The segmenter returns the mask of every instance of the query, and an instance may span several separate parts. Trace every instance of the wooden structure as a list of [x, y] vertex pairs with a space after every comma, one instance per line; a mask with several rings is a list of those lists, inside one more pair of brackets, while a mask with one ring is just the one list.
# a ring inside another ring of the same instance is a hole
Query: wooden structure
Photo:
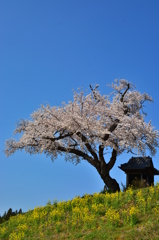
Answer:
[[159, 175], [159, 170], [155, 169], [153, 165], [152, 158], [148, 156], [149, 157], [133, 157], [127, 162], [129, 163], [120, 164], [122, 165], [118, 167], [126, 173], [126, 187], [127, 187], [133, 183], [131, 182], [135, 179], [138, 179], [142, 181], [142, 180], [146, 180], [146, 183], [151, 186], [152, 185], [154, 184], [154, 175]]

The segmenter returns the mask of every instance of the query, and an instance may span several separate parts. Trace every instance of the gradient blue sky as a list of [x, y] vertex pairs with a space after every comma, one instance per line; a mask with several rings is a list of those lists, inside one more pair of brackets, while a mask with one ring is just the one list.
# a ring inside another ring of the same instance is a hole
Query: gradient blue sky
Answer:
[[[4, 155], [5, 140], [12, 137], [16, 122], [21, 118], [28, 119], [31, 113], [47, 102], [51, 105], [60, 105], [62, 101], [66, 102], [72, 99], [72, 90], [82, 86], [89, 89], [89, 84], [98, 83], [101, 93], [106, 94], [112, 90], [105, 86], [118, 78], [124, 78], [134, 83], [140, 92], [146, 92], [152, 96], [155, 102], [150, 105], [146, 105], [147, 116], [146, 121], [152, 120], [152, 124], [159, 130], [159, 30], [159, 0], [153, 0], [129, 0], [112, 0], [75, 0], [42, 0], [30, 0], [24, 1], [0, 0], [0, 7], [0, 133], [0, 215], [11, 207], [14, 211], [20, 208], [24, 211], [32, 209], [36, 206], [45, 205], [48, 199], [68, 200], [76, 196], [100, 191], [104, 185], [96, 170], [85, 161], [76, 166], [70, 163], [66, 163], [63, 157], [59, 157], [54, 163], [43, 155], [30, 155], [23, 152], [17, 152], [8, 158]], [[125, 153], [118, 158], [114, 168], [111, 172], [111, 176], [117, 179], [119, 183], [126, 183], [125, 174], [117, 167], [122, 163], [126, 162], [132, 156]], [[153, 159], [155, 167], [159, 169], [159, 151]], [[155, 181], [159, 181], [159, 177], [155, 177]]]

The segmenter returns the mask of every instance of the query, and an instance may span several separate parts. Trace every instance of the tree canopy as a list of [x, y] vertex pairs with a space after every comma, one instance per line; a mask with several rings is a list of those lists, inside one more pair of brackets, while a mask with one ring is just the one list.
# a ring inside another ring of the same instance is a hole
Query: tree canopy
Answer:
[[[31, 114], [31, 120], [22, 120], [18, 122], [14, 134], [23, 133], [19, 140], [11, 139], [6, 141], [6, 147], [5, 152], [7, 156], [12, 154], [19, 149], [23, 149], [31, 154], [42, 153], [42, 152], [51, 157], [52, 160], [56, 159], [59, 154], [64, 154], [66, 159], [73, 162], [78, 163], [83, 159], [87, 161], [96, 168], [106, 185], [111, 188], [108, 182], [104, 179], [108, 178], [109, 172], [114, 165], [117, 156], [125, 151], [135, 153], [139, 155], [145, 155], [148, 148], [152, 156], [156, 154], [156, 149], [159, 145], [159, 133], [151, 124], [151, 120], [148, 124], [145, 121], [146, 114], [143, 109], [145, 101], [152, 102], [152, 98], [146, 93], [141, 94], [139, 91], [135, 90], [135, 86], [131, 83], [124, 79], [120, 79], [109, 85], [114, 90], [108, 95], [101, 95], [98, 89], [98, 84], [94, 88], [90, 85], [91, 90], [89, 94], [85, 94], [83, 90], [78, 91], [74, 91], [73, 100], [58, 107], [51, 107], [42, 105], [41, 108]], [[112, 149], [112, 155], [110, 160], [106, 160], [104, 156], [108, 149], [108, 147]]]

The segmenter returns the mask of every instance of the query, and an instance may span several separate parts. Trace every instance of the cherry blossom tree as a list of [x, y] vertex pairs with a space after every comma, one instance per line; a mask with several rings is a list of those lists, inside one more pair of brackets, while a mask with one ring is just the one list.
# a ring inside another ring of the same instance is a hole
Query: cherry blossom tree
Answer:
[[[114, 192], [120, 190], [119, 185], [115, 179], [111, 178], [109, 172], [113, 167], [119, 155], [125, 151], [141, 155], [145, 155], [148, 148], [152, 156], [156, 154], [156, 149], [159, 145], [159, 132], [151, 125], [151, 121], [146, 124], [145, 119], [146, 114], [143, 110], [143, 104], [147, 101], [152, 103], [152, 98], [146, 93], [141, 94], [139, 91], [134, 90], [135, 86], [124, 79], [120, 79], [109, 85], [114, 90], [108, 95], [101, 95], [97, 89], [98, 85], [94, 88], [90, 85], [91, 91], [86, 95], [81, 89], [78, 93], [74, 91], [74, 99], [68, 103], [62, 103], [62, 107], [51, 107], [42, 105], [41, 108], [31, 114], [31, 120], [21, 120], [17, 125], [14, 134], [23, 133], [19, 140], [12, 139], [6, 140], [6, 145], [5, 152], [7, 156], [14, 154], [16, 150], [23, 149], [30, 154], [43, 153], [51, 157], [52, 161], [60, 155], [65, 155], [65, 159], [77, 164], [84, 160], [91, 164], [97, 171], [107, 187]], [[106, 154], [111, 148], [111, 158], [107, 159]]]

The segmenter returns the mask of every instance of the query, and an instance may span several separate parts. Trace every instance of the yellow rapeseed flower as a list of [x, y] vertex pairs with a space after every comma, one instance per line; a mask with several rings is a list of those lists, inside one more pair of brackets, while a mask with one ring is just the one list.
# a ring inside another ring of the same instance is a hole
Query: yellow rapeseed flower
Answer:
[[105, 214], [107, 221], [108, 224], [118, 226], [119, 225], [120, 217], [119, 212], [114, 209], [112, 207], [108, 209]]
[[128, 220], [132, 226], [136, 224], [138, 221], [138, 215], [139, 211], [137, 207], [133, 206], [129, 208], [131, 209], [128, 210]]
[[6, 228], [4, 227], [0, 227], [0, 233], [4, 234], [6, 232]]
[[9, 240], [23, 240], [25, 235], [24, 232], [19, 232], [17, 233], [13, 231], [9, 236]]
[[152, 185], [149, 189], [150, 196], [153, 197], [155, 193], [155, 190], [153, 186]]
[[26, 224], [19, 224], [17, 227], [18, 230], [20, 231], [24, 231], [24, 232], [28, 229], [28, 225]]

